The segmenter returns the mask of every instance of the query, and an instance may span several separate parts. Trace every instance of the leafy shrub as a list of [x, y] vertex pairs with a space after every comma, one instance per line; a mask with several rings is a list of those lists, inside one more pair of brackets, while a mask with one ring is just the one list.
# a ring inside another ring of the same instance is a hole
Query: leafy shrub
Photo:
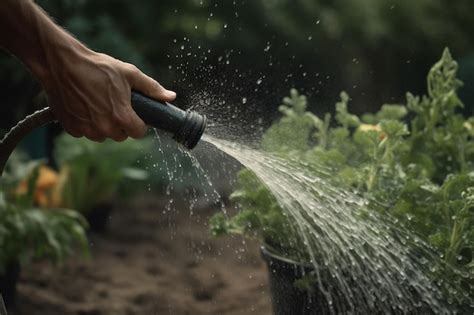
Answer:
[[[465, 282], [467, 295], [473, 296], [474, 292], [472, 281], [474, 277], [474, 156], [474, 117], [466, 119], [455, 111], [464, 105], [457, 96], [457, 90], [462, 84], [456, 77], [457, 65], [446, 48], [441, 59], [431, 69], [427, 77], [428, 93], [420, 98], [408, 93], [406, 104], [384, 104], [376, 114], [366, 114], [359, 117], [348, 112], [349, 97], [345, 92], [341, 92], [341, 99], [336, 105], [334, 117], [328, 114], [322, 119], [306, 110], [306, 98], [293, 89], [279, 109], [284, 116], [272, 125], [263, 136], [262, 148], [288, 159], [298, 159], [306, 163], [309, 169], [318, 169], [322, 166], [331, 169], [331, 180], [366, 197], [371, 203], [367, 209], [394, 217], [402, 225], [408, 228], [432, 246], [446, 262], [468, 276], [462, 281], [460, 274], [453, 275], [451, 280]], [[306, 247], [301, 246], [282, 210], [267, 188], [248, 170], [241, 170], [238, 180], [238, 188], [231, 197], [240, 204], [242, 211], [227, 220], [221, 213], [211, 219], [212, 234], [236, 233], [259, 238], [277, 250], [280, 255], [292, 257], [307, 257], [304, 252], [294, 256], [296, 250], [304, 251]]]
[[120, 184], [126, 179], [141, 180], [147, 178], [147, 172], [141, 169], [132, 167], [133, 162], [150, 146], [149, 138], [138, 141], [130, 139], [119, 143], [109, 140], [102, 143], [93, 142], [86, 139], [77, 139], [64, 133], [57, 139], [55, 156], [60, 166], [60, 177], [58, 187], [62, 206], [73, 208], [85, 213], [101, 202], [108, 201], [116, 192]]
[[[88, 253], [88, 244], [85, 232], [87, 224], [82, 216], [73, 210], [65, 209], [51, 209], [35, 207], [33, 203], [36, 186], [40, 170], [38, 163], [28, 163], [20, 173], [28, 174], [27, 189], [20, 192], [12, 190], [13, 185], [19, 177], [7, 176], [7, 181], [2, 181], [2, 188], [0, 192], [0, 249], [0, 272], [4, 272], [7, 266], [19, 262], [24, 264], [33, 259], [46, 258], [59, 263], [67, 256], [72, 254], [79, 244], [84, 254]], [[32, 171], [27, 173], [28, 169]]]

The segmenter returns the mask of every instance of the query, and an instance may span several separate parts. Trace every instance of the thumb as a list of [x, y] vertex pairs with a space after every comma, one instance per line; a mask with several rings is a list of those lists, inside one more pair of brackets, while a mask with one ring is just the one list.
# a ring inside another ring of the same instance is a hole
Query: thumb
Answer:
[[176, 93], [172, 91], [165, 89], [162, 85], [152, 78], [140, 71], [133, 71], [134, 73], [129, 76], [129, 81], [131, 88], [137, 91], [142, 93], [147, 96], [152, 98], [158, 100], [169, 102], [173, 101], [176, 97]]

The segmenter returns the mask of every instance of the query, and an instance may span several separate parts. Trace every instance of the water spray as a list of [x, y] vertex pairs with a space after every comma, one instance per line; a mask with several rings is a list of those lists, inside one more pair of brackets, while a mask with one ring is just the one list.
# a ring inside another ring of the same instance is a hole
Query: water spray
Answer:
[[[137, 92], [132, 92], [131, 97], [132, 106], [136, 113], [146, 124], [159, 130], [165, 131], [171, 135], [173, 139], [187, 148], [192, 149], [197, 145], [206, 127], [207, 120], [205, 116], [189, 110], [185, 111], [171, 104], [158, 101], [147, 97]], [[56, 120], [50, 107], [46, 107], [26, 117], [11, 129], [0, 142], [0, 177], [10, 155], [21, 140], [34, 129]]]

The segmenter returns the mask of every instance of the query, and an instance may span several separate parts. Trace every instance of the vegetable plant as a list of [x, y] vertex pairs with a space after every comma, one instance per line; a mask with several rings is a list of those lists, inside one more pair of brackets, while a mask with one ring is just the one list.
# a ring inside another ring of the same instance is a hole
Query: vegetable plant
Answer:
[[[474, 290], [474, 117], [466, 118], [456, 111], [464, 106], [456, 94], [462, 84], [456, 77], [457, 65], [447, 48], [441, 58], [430, 70], [427, 77], [427, 95], [417, 96], [407, 93], [405, 104], [384, 104], [378, 112], [357, 116], [349, 112], [350, 96], [343, 91], [333, 113], [327, 113], [322, 118], [306, 110], [308, 100], [294, 89], [279, 108], [282, 118], [273, 124], [265, 133], [262, 140], [262, 149], [284, 158], [304, 161], [306, 165], [331, 169], [331, 180], [344, 187], [364, 196], [370, 203], [366, 211], [375, 211], [393, 218], [402, 226], [410, 230], [431, 246], [436, 253], [457, 272], [443, 276], [450, 281], [460, 283], [465, 290], [462, 294], [473, 297]], [[307, 257], [305, 250], [280, 207], [270, 192], [251, 171], [244, 169], [239, 173], [237, 188], [230, 197], [242, 206], [239, 212], [230, 218], [218, 213], [211, 220], [211, 231], [216, 236], [229, 233], [235, 233], [258, 238], [273, 248], [280, 255], [288, 257]]]
[[147, 178], [147, 172], [137, 167], [133, 167], [133, 163], [151, 145], [150, 139], [139, 140], [129, 140], [119, 143], [108, 140], [102, 143], [97, 143], [84, 139], [77, 139], [64, 133], [57, 139], [55, 156], [60, 168], [59, 181], [57, 190], [63, 206], [73, 208], [86, 213], [99, 203], [110, 200], [117, 191], [121, 183], [126, 179], [141, 180]]
[[55, 262], [60, 262], [66, 257], [74, 252], [79, 246], [84, 254], [88, 254], [88, 244], [85, 232], [87, 224], [84, 218], [77, 212], [69, 209], [51, 208], [38, 208], [34, 203], [38, 179], [40, 172], [40, 165], [36, 163], [28, 163], [23, 170], [32, 170], [27, 173], [26, 189], [16, 190], [12, 189], [18, 177], [6, 175], [7, 179], [2, 181], [0, 192], [0, 273], [5, 272], [7, 267], [17, 263], [24, 264], [33, 259], [47, 258]]

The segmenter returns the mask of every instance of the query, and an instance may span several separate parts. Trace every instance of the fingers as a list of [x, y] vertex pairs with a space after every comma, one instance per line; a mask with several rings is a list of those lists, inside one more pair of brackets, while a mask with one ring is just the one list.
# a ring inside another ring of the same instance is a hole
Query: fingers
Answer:
[[143, 121], [133, 110], [130, 105], [117, 115], [116, 120], [117, 124], [126, 135], [136, 139], [143, 138], [146, 134], [148, 129], [146, 125]]
[[115, 113], [93, 117], [92, 121], [86, 123], [82, 122], [78, 123], [76, 118], [63, 112], [57, 117], [60, 121], [65, 131], [74, 137], [79, 138], [84, 136], [89, 139], [98, 142], [103, 142], [106, 138], [110, 138], [115, 141], [121, 142], [130, 137], [138, 139], [145, 136], [148, 128], [141, 118], [133, 111], [129, 99], [128, 102], [121, 106], [117, 106]]
[[117, 131], [113, 133], [110, 137], [112, 139], [117, 142], [122, 142], [128, 138], [128, 134], [124, 131], [126, 130], [117, 130]]
[[64, 130], [72, 136], [76, 138], [79, 138], [83, 136], [84, 134], [79, 125], [75, 124], [70, 121], [71, 120], [66, 118], [61, 120], [61, 124]]
[[83, 136], [83, 133], [79, 130], [77, 128], [73, 128], [67, 125], [63, 124], [62, 123], [63, 128], [67, 133], [76, 138], [79, 138]]
[[110, 124], [103, 120], [104, 123], [98, 124], [75, 124], [71, 123], [71, 119], [68, 117], [62, 119], [62, 123], [63, 129], [72, 136], [78, 138], [85, 136], [87, 138], [93, 141], [99, 142], [103, 142], [106, 138], [110, 138], [114, 140], [119, 142], [123, 141], [128, 138], [127, 133], [119, 128], [112, 128]]
[[176, 97], [176, 93], [172, 91], [166, 89], [159, 83], [139, 70], [136, 66], [130, 65], [128, 67], [127, 76], [132, 88], [133, 89], [142, 93], [149, 97], [159, 100], [168, 102], [172, 102]]
[[104, 142], [106, 138], [106, 137], [103, 133], [99, 131], [99, 129], [91, 125], [82, 125], [80, 128], [83, 133], [83, 137], [84, 136], [90, 140], [97, 142]]
[[[159, 83], [139, 70], [136, 66], [130, 64], [126, 64], [126, 76], [130, 85], [132, 90], [138, 91], [151, 98], [167, 102], [172, 102], [176, 97], [176, 93], [166, 89]], [[128, 135], [133, 138], [141, 138], [146, 134], [147, 128], [144, 122], [137, 115], [132, 108], [130, 102], [123, 108], [126, 108], [119, 117], [119, 123]]]
[[[111, 118], [112, 117], [103, 117], [103, 118], [100, 124], [96, 124], [94, 128], [102, 137], [106, 138], [110, 138], [115, 141], [120, 142], [124, 141], [128, 138], [128, 134], [122, 129], [120, 125], [115, 123]], [[109, 120], [106, 119], [109, 118]]]

